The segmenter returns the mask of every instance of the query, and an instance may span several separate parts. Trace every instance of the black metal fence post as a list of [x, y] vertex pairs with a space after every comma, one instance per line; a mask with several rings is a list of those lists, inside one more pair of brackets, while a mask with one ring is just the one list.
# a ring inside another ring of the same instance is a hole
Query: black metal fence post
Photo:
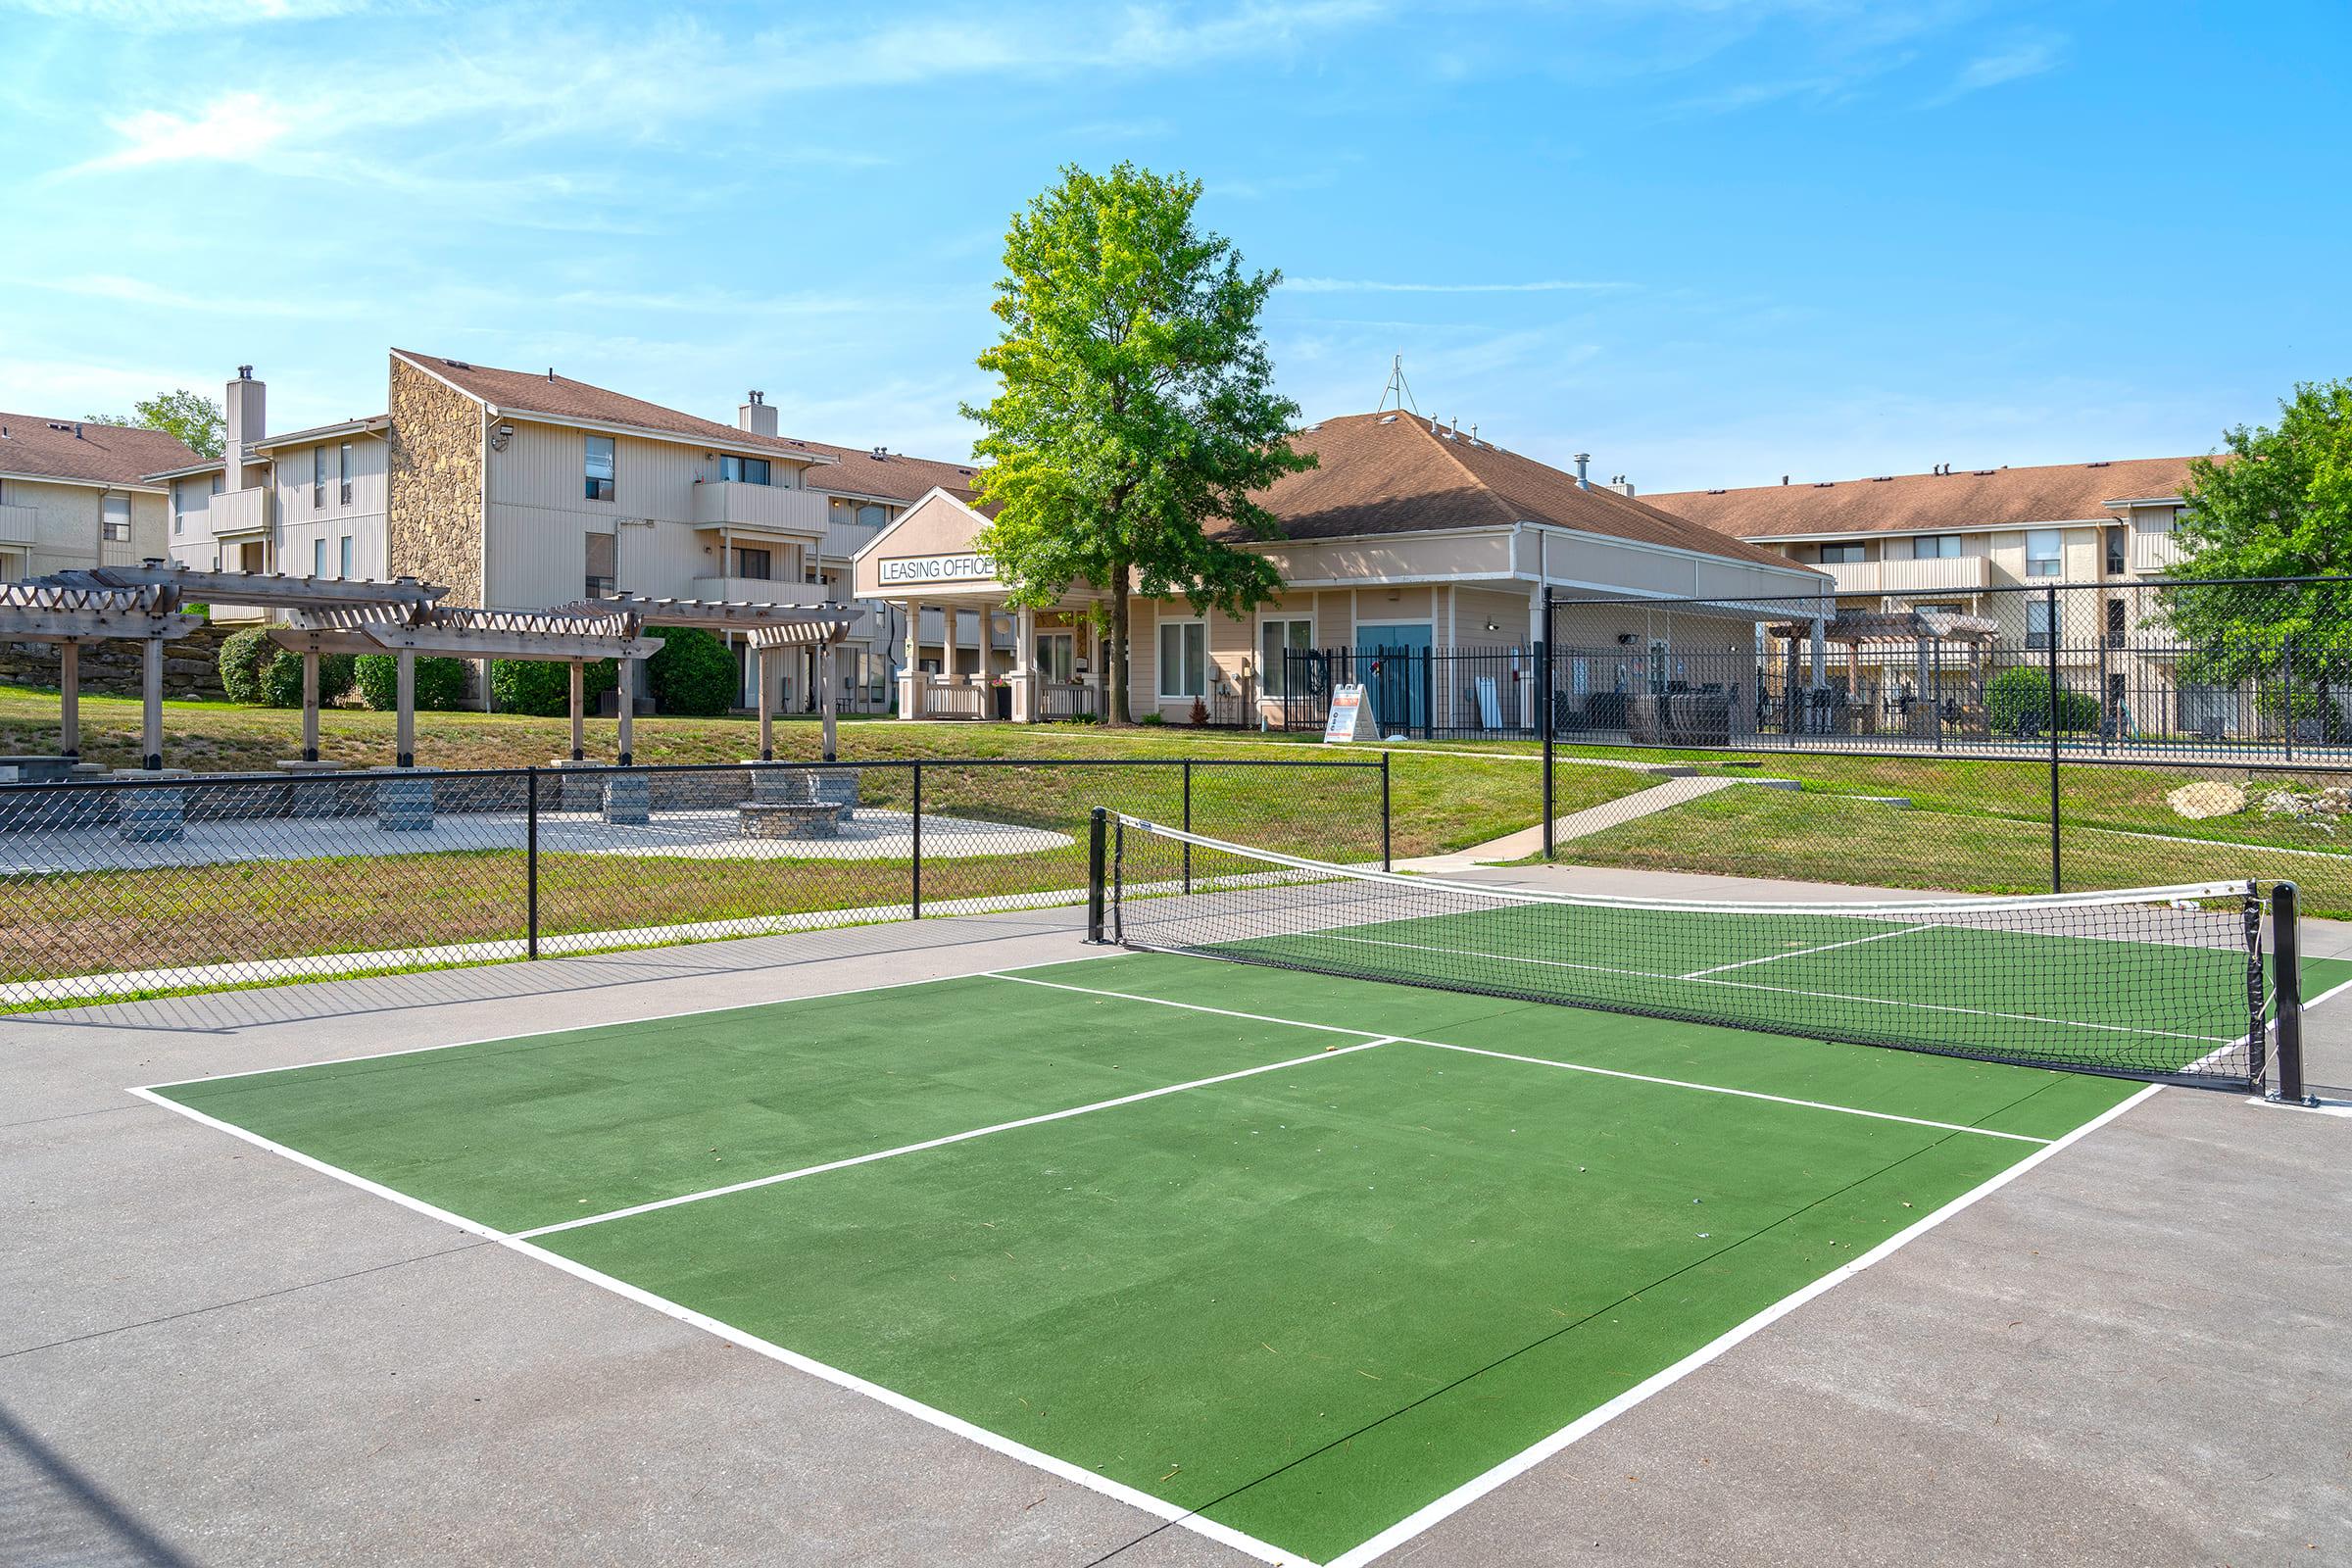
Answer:
[[2283, 748], [2282, 759], [2291, 762], [2294, 758], [2295, 720], [2293, 688], [2294, 672], [2293, 638], [2288, 637], [2281, 639], [2281, 697]]
[[2058, 590], [2054, 584], [2046, 589], [2047, 620], [2045, 655], [2048, 700], [2048, 776], [2050, 822], [2050, 862], [2051, 892], [2064, 892], [2061, 854], [2060, 733], [2061, 710], [2058, 662], [2059, 623]]
[[1380, 755], [1381, 786], [1381, 823], [1382, 868], [1385, 872], [1393, 870], [1392, 806], [1391, 781], [1391, 755], [1385, 748]]
[[1435, 701], [1436, 691], [1435, 673], [1436, 654], [1434, 647], [1422, 650], [1422, 739], [1434, 740], [1437, 717]]
[[[2299, 893], [2294, 883], [2280, 882], [2273, 886], [2271, 904], [2273, 934], [2273, 983], [2276, 1041], [2274, 1050], [2276, 1097], [2283, 1102], [2304, 1102], [2307, 1096], [2303, 1072], [2299, 919]], [[2256, 1089], [2260, 1091], [2263, 1062], [2260, 1048], [2262, 1021], [2258, 1012], [2249, 1039], [2256, 1044], [2252, 1065]]]
[[922, 763], [918, 760], [911, 764], [911, 829], [910, 918], [921, 919], [922, 888], [921, 833], [922, 823]]
[[526, 771], [526, 958], [535, 959], [539, 956], [539, 769], [531, 765]]
[[1554, 827], [1554, 767], [1557, 739], [1556, 734], [1553, 659], [1554, 633], [1554, 608], [1552, 591], [1547, 585], [1544, 594], [1544, 639], [1539, 645], [1542, 760], [1541, 800], [1543, 852], [1546, 860], [1553, 858], [1556, 851]]
[[[1193, 828], [1193, 764], [1190, 759], [1184, 760], [1181, 771], [1182, 785], [1182, 826], [1188, 834]], [[1192, 891], [1193, 846], [1188, 842], [1182, 846], [1182, 892], [1189, 895]]]

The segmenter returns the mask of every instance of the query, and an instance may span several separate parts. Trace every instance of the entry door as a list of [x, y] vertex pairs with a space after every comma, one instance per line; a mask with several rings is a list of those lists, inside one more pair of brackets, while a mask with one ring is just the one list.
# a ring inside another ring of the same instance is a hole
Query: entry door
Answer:
[[1429, 623], [1358, 623], [1356, 630], [1357, 672], [1373, 704], [1376, 720], [1383, 732], [1423, 727], [1428, 721], [1424, 699], [1424, 663], [1432, 650], [1433, 632]]

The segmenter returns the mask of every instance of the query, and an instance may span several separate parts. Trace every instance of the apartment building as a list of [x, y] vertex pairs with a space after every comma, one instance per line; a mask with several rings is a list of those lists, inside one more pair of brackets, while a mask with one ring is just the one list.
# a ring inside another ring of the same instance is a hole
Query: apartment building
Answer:
[[[226, 388], [227, 455], [221, 462], [183, 464], [149, 475], [168, 495], [171, 555], [186, 564], [330, 576], [416, 576], [451, 587], [451, 602], [525, 610], [618, 594], [797, 605], [842, 601], [849, 558], [912, 498], [943, 482], [969, 483], [970, 468], [784, 437], [762, 394], [751, 392], [731, 426], [547, 371], [519, 371], [403, 349], [388, 355], [386, 412], [278, 435], [267, 433], [266, 389], [245, 367]], [[892, 627], [863, 618], [838, 662], [848, 707], [876, 708], [890, 700]], [[813, 707], [814, 665], [781, 668], [771, 660], [785, 710]], [[755, 662], [744, 657], [745, 704], [757, 701]]]
[[[1942, 610], [1989, 619], [1996, 628], [1994, 650], [2052, 653], [2069, 686], [2097, 694], [2134, 725], [2194, 732], [2248, 723], [2240, 694], [2177, 684], [2170, 660], [2146, 653], [2166, 640], [2148, 621], [2150, 597], [2128, 590], [2164, 577], [2181, 556], [2177, 538], [2190, 460], [2184, 457], [1968, 470], [1940, 466], [1930, 473], [1655, 495], [1653, 505], [1824, 573], [1832, 580], [1841, 611]], [[1896, 647], [1866, 655], [1862, 682], [1883, 707], [1901, 683], [1917, 684], [1911, 650]], [[1945, 668], [1929, 676], [1931, 698], [1974, 679], [1963, 669]], [[2058, 603], [2030, 589], [2068, 586]]]
[[155, 430], [0, 412], [0, 580], [16, 580], [62, 570], [136, 563], [165, 554], [168, 491], [148, 475], [158, 468], [197, 459], [197, 455], [172, 435]]

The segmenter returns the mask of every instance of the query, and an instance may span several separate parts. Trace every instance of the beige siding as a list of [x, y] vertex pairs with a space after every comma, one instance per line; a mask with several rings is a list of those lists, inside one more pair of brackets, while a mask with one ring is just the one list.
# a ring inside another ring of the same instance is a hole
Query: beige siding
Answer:
[[168, 532], [164, 495], [115, 491], [130, 498], [131, 539], [126, 542], [101, 540], [103, 487], [11, 478], [0, 478], [0, 505], [22, 510], [12, 514], [19, 524], [28, 521], [29, 541], [5, 546], [26, 576], [105, 564], [130, 564], [167, 554]]

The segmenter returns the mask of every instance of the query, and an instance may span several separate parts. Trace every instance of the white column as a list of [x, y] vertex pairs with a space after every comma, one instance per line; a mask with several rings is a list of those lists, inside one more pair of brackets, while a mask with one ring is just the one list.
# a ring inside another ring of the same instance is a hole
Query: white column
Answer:
[[1024, 606], [1014, 612], [1013, 686], [1013, 718], [1019, 722], [1033, 722], [1042, 716], [1042, 680], [1035, 662], [1036, 629], [1036, 612]]
[[923, 716], [922, 679], [919, 669], [919, 640], [921, 605], [919, 600], [909, 599], [899, 607], [906, 617], [905, 656], [899, 675], [900, 718], [915, 718]]
[[767, 661], [767, 648], [758, 645], [753, 651], [758, 696], [757, 700], [760, 757], [762, 761], [773, 760], [773, 700], [774, 686]]
[[959, 624], [959, 610], [955, 601], [943, 603], [943, 672], [952, 682], [958, 673], [959, 655], [958, 640]]
[[835, 644], [829, 640], [819, 646], [817, 657], [818, 680], [821, 694], [819, 704], [822, 727], [822, 757], [829, 763], [837, 760], [837, 727], [838, 706]]
[[1826, 684], [1826, 618], [1817, 615], [1812, 618], [1809, 643], [1810, 685], [1818, 689]]

